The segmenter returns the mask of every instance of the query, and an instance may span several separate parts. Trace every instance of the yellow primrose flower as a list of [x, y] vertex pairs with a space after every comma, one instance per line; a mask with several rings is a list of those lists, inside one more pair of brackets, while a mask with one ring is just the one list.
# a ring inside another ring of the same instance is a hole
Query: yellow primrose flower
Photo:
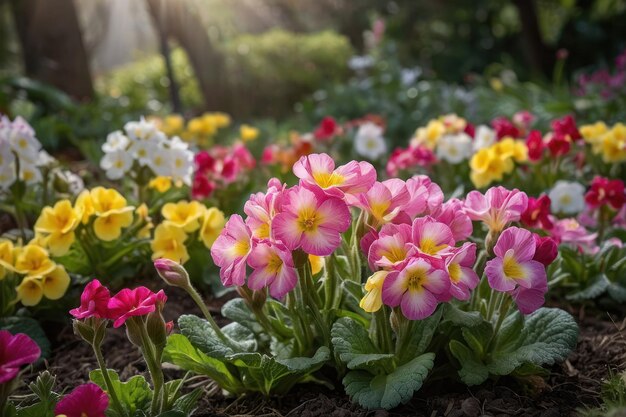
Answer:
[[91, 194], [89, 190], [83, 190], [76, 199], [74, 209], [83, 224], [88, 223], [89, 219], [95, 212], [93, 201]]
[[207, 209], [203, 217], [203, 220], [199, 235], [205, 246], [209, 249], [220, 234], [225, 224], [225, 220], [224, 213], [215, 207]]
[[422, 127], [417, 129], [414, 141], [416, 145], [423, 145], [427, 147], [432, 150], [434, 149], [441, 136], [445, 134], [446, 129], [444, 124], [438, 120], [432, 120], [428, 122], [427, 127]]
[[188, 202], [184, 200], [177, 203], [168, 203], [163, 206], [161, 213], [165, 219], [164, 223], [178, 227], [183, 228], [185, 232], [189, 233], [197, 230], [200, 226], [200, 220], [206, 211], [206, 207], [202, 204], [196, 201]]
[[37, 277], [29, 276], [24, 278], [18, 287], [16, 287], [17, 297], [20, 302], [25, 306], [34, 306], [38, 304], [41, 300], [43, 296], [43, 290], [41, 280]]
[[13, 244], [10, 240], [4, 239], [0, 239], [0, 280], [4, 279], [8, 271], [13, 271], [14, 253], [14, 248]]
[[93, 203], [94, 211], [97, 218], [94, 222], [94, 231], [97, 237], [104, 241], [111, 241], [117, 239], [121, 234], [121, 229], [130, 226], [133, 220], [133, 206], [128, 206], [125, 198], [116, 189], [106, 189], [102, 187], [97, 187], [90, 191]]
[[244, 124], [243, 123], [240, 127], [240, 135], [241, 139], [245, 142], [253, 141], [257, 139], [259, 135], [259, 131], [257, 128]]
[[606, 134], [604, 134], [598, 146], [602, 153], [603, 161], [607, 163], [617, 163], [626, 161], [626, 125], [617, 122]]
[[213, 122], [217, 128], [224, 128], [229, 126], [231, 122], [231, 119], [229, 115], [225, 113], [221, 112], [213, 112], [215, 113], [211, 113], [208, 115], [212, 118]]
[[324, 257], [323, 257], [310, 254], [308, 256], [311, 266], [312, 274], [315, 275], [319, 273], [323, 269], [324, 263]]
[[187, 128], [188, 132], [192, 135], [210, 135], [215, 134], [216, 128], [211, 122], [211, 121], [204, 118], [192, 118], [188, 123]]
[[173, 136], [179, 134], [184, 128], [185, 121], [183, 117], [179, 115], [175, 114], [174, 115], [170, 115], [166, 117], [162, 120], [161, 131], [169, 136]]
[[359, 305], [365, 312], [376, 312], [382, 307], [382, 288], [386, 277], [389, 273], [389, 271], [378, 271], [369, 277], [365, 285], [366, 295], [361, 300]]
[[172, 180], [170, 177], [162, 176], [158, 176], [150, 181], [149, 183], [149, 187], [153, 189], [155, 189], [160, 193], [164, 193], [168, 191], [171, 187], [172, 185]]
[[184, 264], [189, 259], [189, 255], [184, 243], [187, 238], [186, 234], [181, 228], [163, 223], [155, 229], [154, 237], [151, 243], [151, 249], [153, 252], [152, 259], [165, 258]]
[[54, 256], [61, 256], [67, 253], [75, 238], [74, 230], [78, 225], [80, 220], [76, 212], [73, 208], [69, 200], [61, 200], [52, 207], [48, 206], [43, 209], [34, 227], [35, 232], [42, 234], [45, 238], [46, 245], [50, 251]]
[[501, 181], [504, 173], [512, 171], [514, 165], [511, 158], [506, 158], [504, 159], [496, 153], [492, 146], [489, 148], [484, 148], [475, 153], [470, 162], [471, 173], [470, 174], [470, 179], [477, 188], [481, 188], [485, 187], [494, 181]]
[[40, 276], [50, 273], [55, 267], [55, 263], [49, 258], [49, 252], [39, 245], [29, 244], [16, 250], [15, 265], [15, 270], [21, 274]]
[[41, 277], [41, 283], [44, 296], [51, 300], [56, 300], [61, 298], [66, 292], [70, 284], [70, 277], [63, 266], [57, 264], [53, 271]]
[[588, 143], [592, 145], [592, 150], [596, 153], [601, 152], [598, 146], [602, 140], [602, 136], [608, 132], [608, 128], [606, 124], [600, 121], [593, 124], [585, 125], [581, 126], [579, 130], [584, 140]]

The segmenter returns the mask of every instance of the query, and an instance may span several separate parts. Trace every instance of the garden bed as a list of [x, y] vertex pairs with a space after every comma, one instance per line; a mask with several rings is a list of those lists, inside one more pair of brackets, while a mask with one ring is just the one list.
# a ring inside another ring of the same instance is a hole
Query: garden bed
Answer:
[[[579, 342], [565, 363], [552, 367], [549, 378], [531, 377], [523, 385], [511, 378], [503, 378], [475, 387], [467, 387], [460, 383], [453, 385], [431, 381], [408, 403], [390, 411], [368, 411], [352, 403], [338, 382], [333, 390], [313, 383], [298, 385], [286, 397], [266, 398], [256, 393], [238, 398], [225, 397], [217, 386], [203, 378], [194, 381], [190, 387], [205, 386], [205, 394], [198, 405], [199, 417], [258, 415], [267, 416], [329, 416], [334, 417], [371, 416], [379, 417], [407, 415], [418, 416], [446, 416], [451, 417], [491, 415], [496, 416], [532, 416], [551, 417], [576, 415], [577, 410], [600, 405], [602, 384], [610, 375], [626, 368], [626, 319], [619, 321], [619, 316], [603, 313], [587, 314], [584, 309], [572, 312], [580, 326]], [[56, 376], [59, 390], [70, 390], [79, 383], [87, 382], [89, 372], [96, 365], [91, 348], [72, 333], [71, 328], [65, 327], [58, 334], [53, 354], [48, 363], [49, 370]], [[109, 368], [121, 370], [122, 380], [147, 371], [137, 348], [132, 346], [121, 328], [110, 332], [103, 346]], [[175, 319], [182, 314], [201, 314], [197, 307], [180, 289], [168, 287], [169, 302], [164, 312], [166, 319]], [[217, 315], [219, 325], [226, 323], [219, 315], [220, 308], [230, 297], [209, 300], [209, 310]], [[181, 371], [168, 367], [165, 372], [172, 378], [182, 376]], [[327, 377], [332, 378], [333, 374], [331, 370]]]

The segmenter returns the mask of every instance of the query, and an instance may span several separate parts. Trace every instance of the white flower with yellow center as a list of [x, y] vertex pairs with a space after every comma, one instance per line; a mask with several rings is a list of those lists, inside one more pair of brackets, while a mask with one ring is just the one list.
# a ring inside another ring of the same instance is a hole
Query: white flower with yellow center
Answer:
[[4, 190], [8, 189], [16, 180], [16, 168], [12, 165], [5, 166], [0, 166], [0, 188]]
[[20, 160], [20, 167], [19, 178], [27, 184], [31, 184], [38, 183], [42, 181], [42, 176], [41, 172], [38, 167], [34, 164], [27, 163], [25, 160]]
[[166, 138], [164, 134], [160, 132], [155, 124], [142, 118], [138, 121], [127, 122], [124, 127], [125, 132], [132, 141], [149, 142], [157, 143]]
[[147, 166], [158, 176], [170, 176], [172, 169], [172, 160], [171, 151], [167, 149], [161, 148], [157, 148], [151, 155], [150, 159], [147, 162]]
[[193, 172], [193, 153], [189, 151], [180, 149], [170, 149], [169, 153], [171, 158], [171, 177], [182, 180], [186, 184], [191, 184], [191, 180]]
[[173, 136], [168, 143], [170, 148], [173, 149], [188, 150], [189, 146], [189, 144], [181, 139], [177, 136]]
[[9, 142], [12, 149], [13, 149], [20, 159], [32, 164], [35, 164], [37, 160], [39, 150], [41, 149], [41, 144], [28, 129], [13, 129], [9, 136]]
[[156, 145], [146, 141], [134, 141], [131, 145], [126, 152], [133, 156], [142, 166], [148, 165], [154, 154], [159, 149]]
[[472, 141], [470, 136], [464, 133], [460, 133], [451, 135], [447, 134], [441, 137], [438, 142], [436, 152], [438, 158], [444, 160], [453, 164], [457, 164], [468, 159], [472, 154]]
[[475, 151], [492, 146], [496, 141], [496, 134], [494, 130], [485, 125], [481, 125], [476, 128], [474, 138], [473, 149]]
[[585, 207], [584, 195], [585, 191], [585, 187], [579, 183], [560, 180], [556, 182], [556, 184], [548, 194], [551, 201], [551, 209], [553, 213], [574, 214], [580, 213]]
[[106, 153], [113, 152], [119, 150], [125, 150], [128, 146], [130, 142], [129, 138], [120, 131], [119, 130], [108, 134], [106, 142], [102, 146], [102, 150]]
[[355, 137], [355, 150], [358, 154], [371, 160], [376, 159], [385, 154], [387, 150], [387, 145], [382, 135], [383, 129], [379, 126], [373, 123], [368, 122], [361, 125], [358, 130]]
[[104, 154], [105, 155], [100, 162], [101, 168], [106, 171], [107, 178], [114, 180], [121, 179], [128, 170], [132, 167], [133, 159], [130, 153], [122, 149], [121, 149]]

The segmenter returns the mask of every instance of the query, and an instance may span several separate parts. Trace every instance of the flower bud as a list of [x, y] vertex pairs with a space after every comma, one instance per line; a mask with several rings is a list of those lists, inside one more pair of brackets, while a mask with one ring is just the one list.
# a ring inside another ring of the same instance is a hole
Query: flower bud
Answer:
[[144, 325], [140, 317], [132, 317], [126, 321], [126, 334], [129, 341], [134, 345], [138, 347], [142, 347], [141, 327], [138, 327]]
[[252, 295], [252, 299], [251, 308], [255, 311], [259, 311], [262, 309], [266, 302], [267, 298], [267, 287], [261, 288], [263, 289], [253, 291]]
[[80, 337], [89, 344], [93, 344], [94, 340], [95, 333], [93, 328], [86, 322], [79, 320], [73, 320], [73, 327], [74, 333]]
[[400, 322], [399, 324], [399, 319], [397, 315], [395, 310], [392, 310], [391, 314], [390, 315], [390, 325], [394, 333], [398, 334], [399, 328]]
[[167, 327], [165, 322], [159, 311], [154, 312], [149, 314], [147, 318], [146, 325], [147, 332], [150, 339], [155, 346], [160, 349], [164, 348], [166, 344], [167, 334]]
[[187, 272], [183, 266], [176, 262], [165, 258], [161, 258], [154, 261], [154, 265], [160, 277], [169, 285], [184, 288], [189, 288], [191, 284], [189, 276]]

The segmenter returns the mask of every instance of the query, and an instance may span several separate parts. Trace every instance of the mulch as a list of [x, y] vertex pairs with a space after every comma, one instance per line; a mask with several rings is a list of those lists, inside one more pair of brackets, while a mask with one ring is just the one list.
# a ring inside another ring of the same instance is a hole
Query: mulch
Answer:
[[[626, 321], [604, 312], [586, 314], [584, 310], [575, 311], [580, 327], [579, 344], [564, 363], [553, 367], [547, 380], [540, 377], [530, 378], [523, 383], [506, 377], [490, 381], [478, 387], [467, 387], [462, 384], [427, 382], [411, 401], [391, 411], [377, 410], [369, 411], [351, 403], [338, 381], [334, 390], [315, 384], [298, 385], [288, 394], [282, 397], [268, 398], [253, 394], [236, 398], [224, 396], [221, 390], [209, 380], [199, 377], [192, 380], [193, 386], [202, 386], [205, 391], [196, 415], [200, 417], [234, 416], [331, 417], [445, 416], [451, 417], [506, 416], [554, 417], [578, 415], [577, 410], [599, 406], [602, 383], [608, 376], [626, 368]], [[88, 380], [89, 371], [95, 368], [95, 360], [89, 346], [74, 335], [68, 326], [57, 335], [52, 356], [46, 366], [57, 378], [57, 390], [68, 390]], [[122, 329], [111, 329], [103, 345], [103, 351], [109, 367], [120, 371], [122, 380], [137, 374], [146, 373], [146, 368], [137, 349], [128, 342]], [[169, 299], [164, 313], [167, 319], [175, 319], [182, 313], [200, 314], [196, 306], [180, 289], [167, 288]], [[225, 299], [209, 300], [210, 310], [218, 314]], [[165, 373], [172, 378], [182, 376], [179, 370], [167, 368]]]

